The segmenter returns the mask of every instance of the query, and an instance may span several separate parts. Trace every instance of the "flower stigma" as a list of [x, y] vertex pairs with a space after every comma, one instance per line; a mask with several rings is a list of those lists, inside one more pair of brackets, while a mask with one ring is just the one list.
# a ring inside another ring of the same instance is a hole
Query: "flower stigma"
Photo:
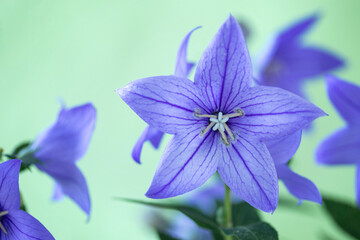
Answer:
[[[5, 228], [1, 222], [0, 220], [0, 228], [6, 235], [7, 233], [7, 232]], [[0, 218], [1, 218], [9, 213], [7, 212], [9, 211], [3, 211], [1, 212], [0, 213]]]
[[[245, 115], [244, 111], [240, 109], [236, 109], [234, 113], [230, 114], [223, 115], [223, 113], [221, 112], [210, 114], [199, 114], [198, 111], [195, 111], [195, 116], [199, 118], [209, 118], [209, 124], [206, 128], [201, 131], [200, 136], [204, 135], [212, 128], [213, 131], [219, 131], [221, 135], [223, 141], [226, 145], [230, 145], [229, 141], [228, 136], [233, 140], [235, 140], [235, 137], [228, 125], [227, 122], [230, 118], [238, 117], [242, 117]], [[225, 133], [226, 131], [227, 135]]]

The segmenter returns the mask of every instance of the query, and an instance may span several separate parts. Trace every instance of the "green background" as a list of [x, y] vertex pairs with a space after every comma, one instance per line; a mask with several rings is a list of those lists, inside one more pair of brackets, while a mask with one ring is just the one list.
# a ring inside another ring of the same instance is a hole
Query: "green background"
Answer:
[[[359, 16], [360, 4], [359, 0], [329, 1], [239, 1], [151, 1], [147, 0], [121, 1], [64, 0], [60, 1], [38, 0], [1, 0], [0, 5], [0, 144], [8, 153], [18, 142], [34, 139], [39, 132], [54, 121], [59, 107], [57, 97], [63, 97], [69, 107], [91, 101], [96, 105], [98, 116], [95, 132], [88, 152], [79, 164], [88, 181], [92, 200], [92, 215], [88, 223], [85, 215], [74, 203], [67, 199], [59, 203], [50, 202], [53, 183], [49, 177], [35, 169], [21, 175], [20, 186], [30, 213], [38, 219], [52, 232], [56, 239], [156, 239], [154, 233], [146, 227], [145, 218], [146, 207], [112, 200], [116, 196], [145, 199], [144, 194], [149, 186], [159, 159], [169, 137], [164, 140], [159, 151], [154, 151], [147, 143], [144, 148], [141, 167], [134, 163], [130, 156], [132, 147], [145, 125], [113, 91], [136, 79], [150, 76], [172, 74], [177, 49], [182, 39], [188, 31], [199, 25], [204, 26], [191, 37], [189, 48], [189, 58], [194, 61], [198, 60], [207, 44], [229, 13], [247, 22], [252, 32], [249, 42], [250, 54], [255, 55], [271, 33], [308, 14], [320, 11], [322, 18], [306, 38], [306, 42], [329, 49], [347, 59], [347, 68], [335, 73], [350, 81], [359, 83], [360, 67], [360, 49]], [[313, 156], [315, 148], [324, 137], [344, 124], [327, 99], [323, 78], [319, 77], [306, 85], [307, 93], [312, 101], [330, 115], [316, 121], [313, 132], [305, 135], [293, 165], [296, 171], [314, 181], [323, 193], [354, 202], [354, 166], [330, 167], [316, 166]], [[291, 208], [279, 207], [273, 215], [264, 214], [266, 220], [279, 231], [280, 239], [317, 239], [325, 232], [337, 239], [347, 239], [323, 213], [323, 209], [315, 204], [304, 203], [311, 210], [296, 212], [296, 204]], [[281, 183], [280, 198], [292, 198]]]

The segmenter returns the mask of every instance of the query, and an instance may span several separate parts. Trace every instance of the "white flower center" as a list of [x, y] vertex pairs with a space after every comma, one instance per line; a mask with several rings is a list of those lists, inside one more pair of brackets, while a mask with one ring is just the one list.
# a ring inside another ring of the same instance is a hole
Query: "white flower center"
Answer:
[[[0, 228], [6, 235], [7, 233], [7, 232], [5, 228], [1, 222], [0, 223]], [[8, 214], [8, 211], [4, 211], [0, 212], [0, 217], [2, 217]]]
[[231, 118], [238, 117], [242, 117], [246, 114], [240, 109], [236, 109], [235, 113], [231, 114], [223, 115], [222, 111], [221, 113], [220, 111], [217, 115], [211, 114], [200, 114], [197, 112], [195, 112], [195, 116], [201, 118], [209, 118], [209, 124], [205, 129], [201, 131], [200, 135], [204, 135], [205, 134], [212, 128], [213, 131], [219, 131], [222, 137], [222, 139], [226, 145], [230, 145], [229, 140], [225, 133], [226, 132], [231, 139], [235, 141], [235, 137], [234, 135], [227, 124], [225, 123]]

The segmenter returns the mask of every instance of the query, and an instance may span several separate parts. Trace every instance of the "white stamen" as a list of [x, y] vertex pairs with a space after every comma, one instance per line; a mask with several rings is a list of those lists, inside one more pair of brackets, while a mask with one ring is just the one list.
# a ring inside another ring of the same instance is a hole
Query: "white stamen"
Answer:
[[222, 123], [226, 123], [229, 119], [229, 117], [226, 117], [221, 120]]
[[219, 131], [225, 144], [228, 145], [229, 145], [229, 143], [225, 134], [224, 131], [223, 132], [220, 128]]
[[215, 115], [210, 115], [206, 114], [200, 115], [202, 114], [195, 113], [195, 116], [201, 118], [217, 118], [217, 116]]
[[221, 113], [220, 111], [218, 114], [218, 121], [221, 122], [223, 115], [222, 111]]
[[218, 129], [220, 125], [218, 122], [217, 122], [213, 128], [211, 129], [214, 131], [218, 130]]
[[235, 141], [235, 138], [233, 134], [230, 129], [226, 123], [223, 123], [224, 127], [225, 127], [226, 131], [233, 141], [234, 139]]
[[206, 129], [202, 130], [200, 135], [202, 136], [208, 131], [209, 131], [210, 128], [214, 125], [216, 124], [213, 122], [209, 124]]
[[225, 115], [224, 116], [222, 112], [219, 112], [216, 117], [216, 115], [208, 114], [199, 114], [199, 112], [195, 112], [195, 116], [201, 118], [209, 118], [210, 123], [209, 124], [205, 129], [201, 131], [200, 135], [204, 135], [212, 128], [213, 131], [219, 131], [221, 135], [223, 141], [226, 145], [230, 145], [229, 144], [228, 138], [225, 133], [226, 132], [232, 140], [236, 140], [234, 135], [227, 124], [225, 123], [231, 118], [238, 117], [242, 117], [246, 114], [240, 109], [236, 109], [234, 113]]
[[223, 123], [220, 122], [220, 127], [221, 131], [223, 131], [224, 133], [225, 129]]

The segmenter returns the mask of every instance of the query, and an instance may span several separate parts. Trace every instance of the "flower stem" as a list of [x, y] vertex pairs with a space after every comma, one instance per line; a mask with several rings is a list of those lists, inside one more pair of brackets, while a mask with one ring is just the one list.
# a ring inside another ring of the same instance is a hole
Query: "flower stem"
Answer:
[[[231, 228], [232, 226], [232, 206], [231, 195], [231, 191], [229, 187], [225, 184], [225, 192], [224, 207], [224, 211], [225, 227], [227, 228]], [[225, 236], [225, 240], [232, 240], [232, 236]]]

